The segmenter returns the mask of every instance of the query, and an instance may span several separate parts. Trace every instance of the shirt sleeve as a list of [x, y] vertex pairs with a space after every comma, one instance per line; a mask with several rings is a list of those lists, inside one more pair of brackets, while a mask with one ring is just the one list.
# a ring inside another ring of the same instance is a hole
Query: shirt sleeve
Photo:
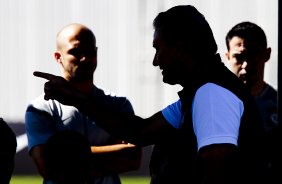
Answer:
[[122, 111], [125, 112], [131, 113], [134, 114], [134, 110], [132, 105], [130, 101], [126, 98], [124, 98], [124, 102], [122, 106]]
[[181, 100], [179, 100], [168, 106], [164, 109], [163, 108], [162, 113], [164, 117], [167, 121], [169, 123], [175, 128], [178, 129], [181, 127], [182, 117], [182, 113], [181, 109], [182, 107]]
[[202, 147], [212, 144], [224, 143], [228, 143], [232, 144], [237, 145], [238, 136], [239, 132], [240, 122], [244, 109], [243, 102], [235, 95], [230, 91], [222, 87], [211, 83], [209, 83], [199, 88], [195, 95], [192, 106], [192, 116], [194, 131], [197, 138], [198, 150]]
[[54, 127], [55, 125], [50, 114], [46, 111], [40, 110], [36, 108], [32, 105], [28, 105], [25, 115], [25, 124], [28, 141], [28, 151], [30, 151], [33, 147], [41, 144], [45, 144], [50, 136], [54, 134]]

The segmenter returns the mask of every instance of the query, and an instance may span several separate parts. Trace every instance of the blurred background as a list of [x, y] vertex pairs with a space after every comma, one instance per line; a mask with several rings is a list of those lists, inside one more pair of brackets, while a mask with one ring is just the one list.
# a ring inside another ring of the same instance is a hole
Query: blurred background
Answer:
[[[17, 134], [18, 148], [15, 163], [14, 175], [37, 174], [34, 166], [27, 153], [27, 142], [24, 125], [24, 118], [25, 110], [29, 102], [43, 92], [44, 79], [36, 78], [31, 74], [36, 70], [60, 75], [60, 68], [53, 58], [53, 53], [55, 49], [55, 38], [58, 31], [67, 24], [75, 22], [84, 24], [93, 30], [97, 40], [98, 52], [98, 67], [94, 76], [95, 83], [99, 86], [110, 90], [119, 95], [127, 96], [132, 103], [136, 114], [142, 117], [148, 117], [178, 99], [177, 92], [181, 89], [180, 85], [170, 86], [162, 82], [162, 77], [158, 68], [152, 66], [154, 51], [152, 44], [153, 30], [152, 21], [159, 12], [164, 11], [176, 5], [183, 5], [187, 4], [194, 5], [207, 19], [212, 29], [218, 45], [218, 50], [224, 62], [226, 49], [225, 36], [229, 29], [241, 21], [250, 21], [260, 25], [267, 35], [268, 46], [272, 48], [271, 58], [266, 65], [265, 74], [265, 80], [277, 90], [278, 30], [278, 0], [165, 0], [31, 0], [0, 0], [0, 7], [0, 117], [4, 118]], [[144, 150], [144, 156], [140, 170], [133, 174], [148, 175], [148, 166], [151, 148], [147, 146]]]

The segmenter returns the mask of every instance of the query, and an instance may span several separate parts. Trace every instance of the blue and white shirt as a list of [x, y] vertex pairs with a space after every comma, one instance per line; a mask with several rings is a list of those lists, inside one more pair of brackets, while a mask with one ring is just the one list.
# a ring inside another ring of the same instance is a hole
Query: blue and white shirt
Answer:
[[[108, 145], [116, 143], [110, 135], [105, 131], [96, 125], [95, 122], [90, 119], [86, 116], [81, 113], [78, 109], [72, 106], [64, 105], [55, 100], [50, 100], [46, 101], [43, 94], [35, 99], [28, 105], [25, 116], [25, 122], [28, 141], [28, 149], [29, 151], [34, 147], [41, 144], [45, 144], [51, 135], [58, 131], [69, 130], [74, 130], [82, 134], [87, 137], [90, 144], [94, 146]], [[103, 103], [108, 104], [113, 108], [121, 112], [129, 112], [134, 113], [131, 103], [124, 97], [119, 97], [112, 93], [95, 87], [92, 95], [96, 98], [103, 99]], [[99, 178], [99, 183], [97, 178], [95, 178], [95, 184], [120, 184], [120, 181], [118, 175], [110, 175], [106, 177]]]

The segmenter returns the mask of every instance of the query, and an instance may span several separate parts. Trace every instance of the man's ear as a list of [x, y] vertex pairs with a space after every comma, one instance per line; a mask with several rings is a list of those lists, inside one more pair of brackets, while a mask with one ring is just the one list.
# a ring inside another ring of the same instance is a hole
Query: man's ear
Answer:
[[227, 60], [229, 61], [230, 59], [230, 55], [228, 51], [226, 51], [225, 55]]
[[270, 47], [265, 50], [264, 59], [266, 63], [270, 58], [271, 54], [271, 48]]
[[54, 54], [55, 59], [60, 65], [62, 63], [61, 58], [61, 53], [59, 51], [55, 51]]

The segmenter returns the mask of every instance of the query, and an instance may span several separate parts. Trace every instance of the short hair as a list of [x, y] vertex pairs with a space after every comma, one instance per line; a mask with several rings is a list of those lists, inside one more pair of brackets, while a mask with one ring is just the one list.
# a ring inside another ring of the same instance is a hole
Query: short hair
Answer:
[[153, 25], [155, 29], [162, 39], [163, 39], [169, 44], [173, 44], [178, 41], [181, 41], [183, 45], [187, 48], [187, 50], [199, 57], [203, 56], [202, 52], [206, 56], [212, 56], [216, 54], [217, 50], [217, 45], [214, 38], [212, 31], [208, 23], [203, 15], [194, 7], [190, 5], [179, 5], [181, 6], [176, 6], [164, 12], [159, 13], [154, 20]]
[[225, 39], [227, 48], [228, 50], [230, 49], [229, 44], [230, 40], [234, 37], [237, 36], [246, 40], [246, 41], [250, 40], [252, 41], [256, 41], [262, 48], [266, 48], [267, 46], [267, 39], [265, 33], [261, 27], [256, 24], [251, 22], [246, 21], [236, 24], [235, 26], [231, 28], [227, 34]]
[[83, 183], [87, 178], [88, 172], [91, 166], [91, 150], [90, 145], [87, 139], [81, 134], [75, 131], [70, 130], [63, 131], [57, 132], [52, 136], [48, 140], [46, 146], [46, 160], [48, 170], [50, 174], [50, 179], [59, 182], [63, 183], [67, 183], [71, 181], [75, 183]]

